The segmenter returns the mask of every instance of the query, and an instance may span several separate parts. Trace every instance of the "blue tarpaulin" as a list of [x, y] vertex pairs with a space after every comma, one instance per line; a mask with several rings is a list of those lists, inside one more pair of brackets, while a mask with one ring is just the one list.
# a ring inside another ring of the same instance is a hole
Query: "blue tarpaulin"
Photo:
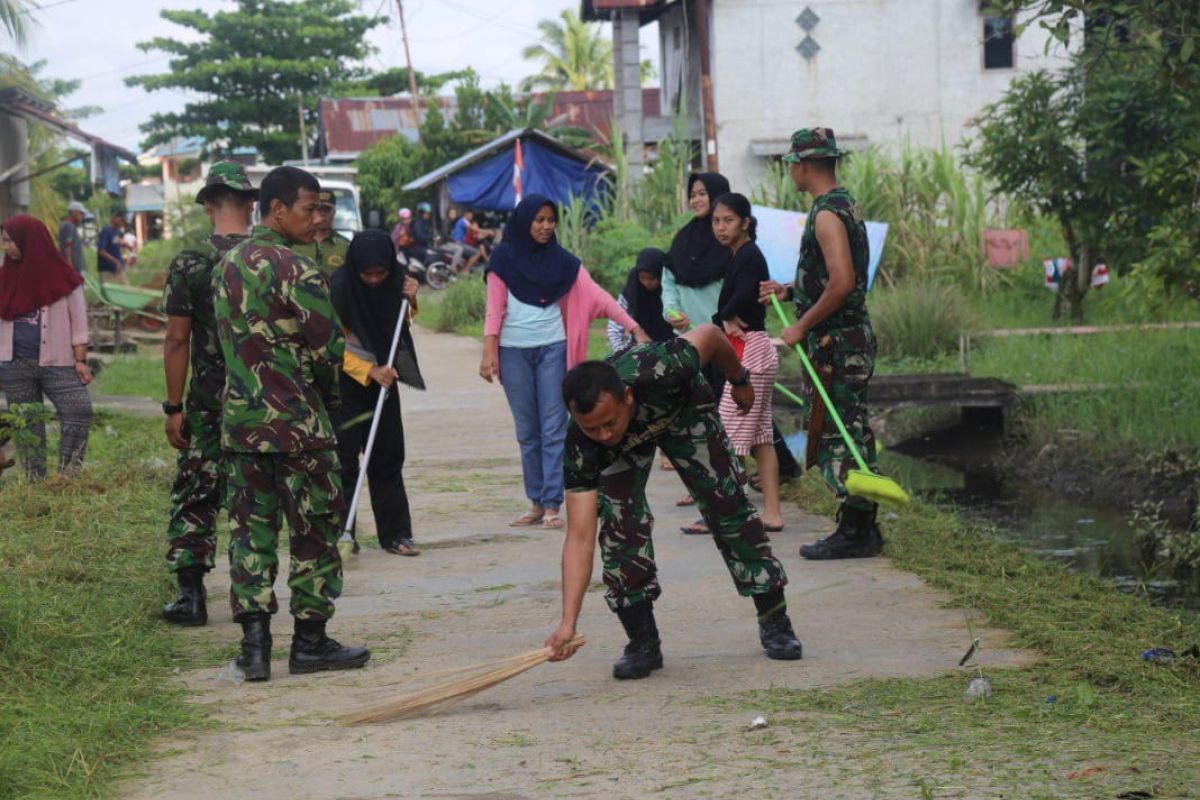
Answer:
[[[542, 194], [561, 204], [568, 203], [573, 196], [593, 201], [603, 189], [604, 169], [553, 150], [534, 138], [523, 138], [521, 143], [524, 166], [521, 177], [524, 194]], [[450, 200], [462, 206], [498, 211], [510, 211], [516, 206], [513, 179], [515, 147], [509, 146], [487, 159], [471, 164], [448, 176], [447, 181]]]

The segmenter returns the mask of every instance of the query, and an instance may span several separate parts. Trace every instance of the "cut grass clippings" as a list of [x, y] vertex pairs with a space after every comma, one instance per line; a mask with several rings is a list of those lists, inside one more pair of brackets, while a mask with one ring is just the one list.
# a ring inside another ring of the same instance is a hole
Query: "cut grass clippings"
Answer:
[[[986, 701], [967, 702], [962, 695], [977, 669], [946, 664], [948, 674], [937, 678], [865, 680], [834, 689], [799, 691], [776, 689], [716, 699], [718, 706], [752, 708], [803, 739], [792, 746], [828, 748], [825, 759], [805, 759], [834, 777], [860, 783], [866, 774], [901, 776], [913, 789], [913, 797], [1003, 796], [1028, 798], [1117, 797], [1126, 792], [1150, 792], [1128, 797], [1191, 797], [1200, 783], [1200, 659], [1183, 656], [1168, 664], [1144, 663], [1142, 652], [1161, 645], [1181, 653], [1200, 641], [1200, 619], [1153, 606], [1147, 600], [1118, 592], [1097, 578], [1043, 560], [993, 536], [985, 527], [920, 502], [883, 522], [888, 554], [899, 568], [914, 572], [951, 596], [954, 605], [981, 613], [988, 623], [1011, 632], [1010, 645], [1032, 649], [1042, 656], [1033, 666], [988, 671], [995, 693]], [[832, 500], [814, 473], [788, 488], [789, 496], [808, 509], [832, 512]], [[838, 749], [848, 749], [851, 761], [835, 756]], [[971, 639], [964, 620], [964, 650]]]
[[147, 756], [152, 739], [200, 721], [200, 715], [184, 702], [184, 689], [169, 679], [173, 668], [195, 666], [195, 645], [156, 617], [170, 590], [162, 559], [173, 454], [161, 435], [161, 422], [100, 412], [94, 421], [85, 473], [78, 479], [53, 477], [38, 485], [28, 485], [12, 471], [0, 481], [0, 671], [0, 798], [88, 798], [112, 796], [116, 772]]

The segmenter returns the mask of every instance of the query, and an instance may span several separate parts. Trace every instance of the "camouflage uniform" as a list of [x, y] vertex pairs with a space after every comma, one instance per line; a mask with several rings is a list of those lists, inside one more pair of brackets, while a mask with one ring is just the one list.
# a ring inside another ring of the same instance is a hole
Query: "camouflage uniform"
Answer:
[[345, 262], [350, 240], [339, 233], [334, 232], [330, 238], [322, 242], [315, 241], [308, 245], [298, 245], [292, 248], [296, 254], [304, 256], [314, 263], [321, 272], [329, 279]]
[[189, 437], [189, 448], [177, 453], [177, 474], [171, 493], [171, 512], [167, 532], [169, 546], [166, 558], [169, 571], [175, 573], [195, 567], [211, 570], [215, 566], [216, 522], [224, 498], [225, 482], [221, 464], [220, 426], [221, 398], [225, 381], [225, 367], [217, 335], [213, 306], [213, 270], [225, 254], [246, 236], [214, 236], [197, 247], [183, 252], [170, 263], [162, 303], [163, 314], [191, 318], [190, 347], [190, 381], [185, 402], [185, 432]]
[[608, 359], [636, 396], [636, 411], [622, 443], [609, 448], [586, 437], [573, 420], [568, 427], [565, 455], [565, 485], [568, 492], [599, 491], [600, 541], [608, 604], [615, 610], [659, 597], [661, 591], [657, 578], [651, 535], [653, 518], [644, 490], [659, 447], [674, 465], [708, 525], [739, 593], [749, 597], [782, 588], [788, 582], [781, 563], [773, 556], [759, 515], [745, 495], [746, 476], [740, 459], [736, 458], [717, 414], [715, 397], [700, 371], [699, 354], [686, 339], [676, 338], [664, 342], [637, 345]]
[[256, 227], [250, 238], [226, 255], [215, 276], [217, 327], [227, 369], [222, 419], [222, 447], [226, 454], [231, 530], [231, 605], [235, 617], [278, 610], [273, 586], [278, 567], [277, 547], [281, 511], [290, 529], [290, 563], [291, 613], [299, 620], [328, 620], [334, 613], [334, 601], [342, 588], [342, 567], [336, 545], [345, 504], [329, 411], [338, 407], [337, 381], [345, 344], [325, 280], [310, 261], [293, 253], [284, 237], [265, 227]]
[[[862, 211], [846, 189], [837, 187], [815, 199], [806, 221], [794, 286], [797, 319], [801, 318], [820, 298], [829, 281], [828, 269], [815, 232], [815, 221], [820, 212], [827, 211], [836, 215], [846, 229], [854, 275], [854, 287], [840, 308], [809, 332], [806, 348], [815, 368], [832, 368], [832, 382], [828, 389], [830, 399], [867, 464], [874, 471], [876, 464], [876, 447], [866, 402], [868, 381], [874, 373], [876, 342], [866, 304], [869, 255], [869, 245]], [[873, 509], [876, 504], [857, 498], [848, 498], [844, 480], [857, 465], [832, 421], [827, 421], [818, 446], [817, 464], [825, 481], [842, 501], [865, 510]], [[841, 155], [830, 130], [817, 128], [799, 131], [793, 136], [792, 151], [784, 158], [785, 162], [811, 158], [835, 158]]]

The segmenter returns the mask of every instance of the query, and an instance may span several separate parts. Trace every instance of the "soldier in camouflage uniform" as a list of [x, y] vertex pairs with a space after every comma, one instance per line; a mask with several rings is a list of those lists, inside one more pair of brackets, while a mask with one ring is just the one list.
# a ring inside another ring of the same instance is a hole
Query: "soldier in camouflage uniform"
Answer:
[[318, 194], [318, 211], [315, 228], [315, 238], [310, 244], [299, 244], [294, 247], [294, 252], [304, 256], [314, 263], [328, 279], [345, 263], [350, 240], [334, 230], [333, 225], [336, 207], [334, 194], [331, 190], [323, 189]]
[[329, 411], [338, 406], [338, 375], [345, 344], [325, 280], [310, 260], [294, 254], [291, 244], [311, 242], [319, 185], [311, 174], [293, 167], [278, 167], [265, 177], [259, 191], [263, 224], [224, 257], [215, 274], [215, 315], [226, 371], [221, 434], [227, 469], [231, 531], [231, 607], [244, 632], [238, 664], [249, 680], [269, 679], [271, 654], [270, 615], [278, 611], [273, 586], [278, 568], [278, 538], [282, 513], [290, 530], [290, 610], [296, 621], [288, 667], [292, 674], [364, 666], [370, 655], [364, 647], [344, 647], [326, 635], [325, 628], [342, 587], [342, 567], [336, 545], [345, 504]]
[[[867, 464], [875, 470], [876, 446], [866, 403], [868, 381], [874, 373], [876, 342], [866, 305], [869, 247], [863, 214], [849, 191], [837, 184], [836, 163], [845, 153], [838, 147], [832, 130], [825, 127], [799, 130], [792, 135], [790, 152], [783, 157], [798, 189], [814, 197], [803, 236], [795, 283], [788, 288], [772, 282], [763, 283], [764, 302], [770, 293], [795, 299], [797, 322], [783, 330], [780, 337], [790, 347], [803, 342], [815, 367], [831, 377], [828, 395]], [[838, 527], [832, 535], [800, 548], [801, 556], [811, 559], [831, 559], [875, 556], [883, 550], [883, 538], [876, 522], [877, 504], [864, 498], [849, 496], [844, 481], [857, 464], [832, 422], [823, 425], [818, 445], [817, 464], [826, 482], [839, 498]]]
[[608, 604], [620, 619], [631, 641], [613, 668], [617, 679], [643, 678], [662, 666], [661, 645], [652, 607], [660, 592], [651, 537], [653, 517], [644, 492], [658, 447], [669, 458], [699, 507], [740, 595], [752, 597], [759, 612], [760, 640], [769, 658], [800, 659], [802, 651], [786, 613], [783, 589], [787, 581], [783, 567], [773, 555], [760, 517], [745, 494], [746, 476], [721, 424], [712, 390], [700, 372], [711, 361], [728, 377], [737, 406], [745, 413], [754, 402], [748, 374], [721, 330], [706, 324], [667, 342], [642, 344], [613, 355], [607, 362], [585, 362], [567, 373], [562, 390], [571, 416], [565, 453], [568, 526], [563, 558], [564, 614], [558, 630], [547, 640], [556, 660], [570, 656], [565, 644], [573, 637], [581, 602], [591, 576], [597, 521]]
[[[178, 599], [162, 608], [165, 621], [184, 626], [199, 626], [207, 623], [206, 595], [203, 583], [204, 574], [215, 566], [216, 521], [224, 499], [225, 482], [221, 463], [220, 431], [221, 399], [226, 376], [213, 313], [213, 270], [227, 251], [246, 238], [257, 193], [241, 165], [229, 161], [214, 164], [196, 198], [214, 225], [213, 234], [198, 246], [186, 249], [170, 263], [161, 308], [169, 318], [163, 353], [168, 398], [164, 404], [166, 438], [178, 450], [177, 473], [171, 495], [172, 508], [168, 528], [167, 569], [176, 575], [180, 593]], [[190, 365], [191, 383], [186, 384]]]

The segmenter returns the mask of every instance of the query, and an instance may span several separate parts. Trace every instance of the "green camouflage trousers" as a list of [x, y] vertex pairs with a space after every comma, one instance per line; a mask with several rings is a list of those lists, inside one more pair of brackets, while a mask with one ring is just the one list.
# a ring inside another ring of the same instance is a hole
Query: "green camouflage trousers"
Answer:
[[224, 498], [225, 483], [220, 442], [220, 413], [211, 411], [187, 411], [184, 428], [190, 437], [190, 447], [177, 453], [177, 475], [171, 491], [171, 512], [167, 530], [168, 546], [166, 561], [169, 572], [174, 573], [195, 567], [211, 570], [215, 566], [216, 524]]
[[292, 592], [290, 610], [297, 619], [326, 620], [334, 615], [334, 601], [342, 591], [342, 566], [336, 544], [345, 504], [336, 453], [332, 450], [317, 450], [294, 453], [225, 453], [231, 538], [230, 550], [231, 606], [235, 620], [245, 613], [276, 613], [278, 606], [273, 587], [280, 560], [277, 555], [281, 515], [290, 530], [290, 567], [288, 585]]
[[685, 408], [664, 433], [630, 450], [603, 471], [599, 490], [600, 543], [607, 602], [613, 611], [646, 600], [654, 601], [661, 594], [651, 537], [653, 518], [644, 490], [659, 448], [670, 459], [709, 527], [717, 547], [739, 593], [747, 597], [783, 587], [788, 582], [782, 565], [773, 555], [760, 516], [745, 494], [746, 476], [741, 460], [736, 457], [714, 408]]
[[[876, 340], [869, 322], [855, 327], [836, 329], [826, 332], [832, 341], [827, 348], [813, 347], [812, 343], [820, 337], [814, 334], [810, 341], [810, 357], [817, 368], [831, 367], [833, 371], [829, 395], [850, 436], [869, 467], [874, 471], [877, 463], [876, 442], [870, 424], [866, 399], [868, 383], [875, 370]], [[818, 449], [817, 464], [824, 480], [843, 503], [867, 510], [873, 509], [875, 504], [861, 498], [848, 497], [845, 482], [850, 471], [857, 468], [857, 464], [831, 418], [826, 418]], [[813, 402], [821, 402], [817, 396]]]

